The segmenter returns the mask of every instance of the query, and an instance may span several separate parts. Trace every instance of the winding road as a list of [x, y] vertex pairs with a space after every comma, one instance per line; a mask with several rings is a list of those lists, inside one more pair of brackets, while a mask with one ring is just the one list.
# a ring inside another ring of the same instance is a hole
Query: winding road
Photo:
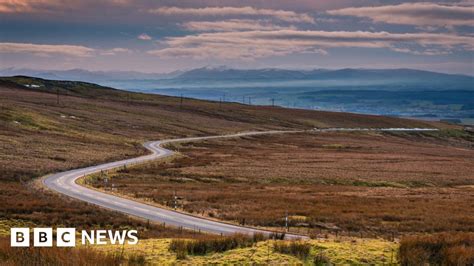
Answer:
[[[261, 233], [269, 235], [272, 232], [248, 227], [239, 226], [227, 223], [210, 220], [167, 209], [157, 207], [105, 193], [82, 186], [75, 182], [80, 178], [95, 173], [134, 164], [160, 159], [173, 155], [173, 151], [160, 147], [164, 144], [174, 142], [184, 142], [213, 139], [218, 138], [230, 138], [268, 134], [294, 133], [299, 131], [263, 131], [261, 132], [250, 132], [227, 135], [203, 137], [197, 137], [145, 142], [144, 147], [151, 151], [151, 154], [134, 158], [58, 173], [48, 176], [43, 179], [43, 184], [50, 189], [70, 197], [123, 213], [149, 220], [155, 222], [166, 223], [166, 225], [217, 234], [228, 235], [238, 233], [248, 234]], [[286, 238], [304, 238], [306, 237], [293, 234], [287, 234]]]
[[[250, 132], [227, 135], [202, 137], [198, 137], [175, 139], [147, 142], [143, 145], [151, 152], [151, 154], [129, 159], [58, 173], [47, 176], [43, 180], [43, 185], [52, 190], [73, 198], [103, 207], [109, 209], [155, 222], [165, 223], [167, 225], [217, 234], [228, 235], [236, 233], [250, 234], [257, 233], [270, 234], [270, 231], [247, 227], [211, 220], [182, 213], [171, 210], [149, 205], [128, 199], [105, 193], [82, 186], [75, 182], [80, 178], [95, 173], [134, 164], [142, 163], [153, 160], [160, 159], [173, 155], [173, 151], [160, 147], [164, 144], [174, 142], [184, 142], [222, 138], [231, 138], [248, 136], [303, 132], [299, 130], [297, 131], [270, 131]], [[411, 129], [375, 129], [382, 131], [420, 131], [437, 130], [435, 129]], [[323, 130], [315, 129], [314, 132], [361, 130], [365, 129], [332, 128]], [[306, 237], [294, 234], [285, 234], [288, 239], [300, 238]]]

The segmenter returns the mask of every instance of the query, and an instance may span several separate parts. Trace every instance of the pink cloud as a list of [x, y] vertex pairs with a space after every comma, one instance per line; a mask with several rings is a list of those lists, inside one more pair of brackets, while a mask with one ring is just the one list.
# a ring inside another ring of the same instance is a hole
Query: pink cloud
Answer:
[[140, 34], [137, 38], [141, 40], [152, 40], [152, 37], [145, 33], [141, 33], [143, 34]]
[[187, 16], [210, 17], [242, 16], [265, 16], [272, 17], [288, 22], [298, 22], [313, 23], [315, 22], [313, 18], [307, 14], [302, 13], [298, 13], [291, 11], [282, 10], [264, 9], [259, 9], [252, 7], [248, 6], [244, 7], [231, 7], [214, 7], [192, 8], [170, 7], [163, 7], [155, 9], [148, 10], [149, 13], [164, 15], [178, 15]]
[[106, 50], [105, 50], [100, 53], [103, 55], [116, 55], [122, 53], [129, 53], [133, 52], [129, 49], [125, 48], [114, 48]]
[[269, 21], [259, 20], [235, 19], [230, 20], [216, 21], [194, 21], [188, 22], [181, 24], [183, 28], [192, 31], [215, 32], [238, 31], [245, 31], [260, 30], [264, 31], [269, 30], [295, 29], [297, 29], [293, 26], [281, 26], [270, 23]]
[[467, 5], [460, 5], [456, 6], [452, 5], [443, 5], [432, 3], [404, 3], [406, 4], [369, 7], [347, 8], [336, 10], [327, 11], [328, 14], [335, 15], [346, 16], [365, 17], [377, 22], [381, 22], [395, 24], [403, 24], [421, 26], [474, 26], [474, 7]]
[[54, 54], [58, 55], [62, 55], [78, 57], [87, 57], [92, 55], [95, 50], [84, 46], [72, 45], [56, 45], [42, 44], [20, 43], [0, 43], [0, 53], [29, 53], [42, 56]]
[[374, 48], [383, 48], [398, 52], [429, 55], [435, 55], [449, 53], [456, 49], [467, 50], [474, 50], [474, 38], [447, 34], [423, 33], [407, 33], [403, 34], [383, 32], [370, 32], [358, 31], [354, 32], [340, 31], [335, 32], [321, 31], [280, 30], [276, 31], [254, 31], [232, 32], [218, 32], [167, 38], [163, 43], [166, 47], [162, 49], [151, 50], [149, 54], [165, 57], [219, 58], [226, 59], [236, 59], [251, 60], [262, 57], [286, 55], [294, 53], [318, 53], [325, 54], [327, 49], [345, 47]]

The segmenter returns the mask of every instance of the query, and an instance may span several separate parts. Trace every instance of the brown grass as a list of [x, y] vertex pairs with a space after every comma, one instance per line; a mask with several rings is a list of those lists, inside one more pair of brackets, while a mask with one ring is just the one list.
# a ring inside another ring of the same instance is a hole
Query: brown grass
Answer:
[[[176, 137], [219, 134], [241, 131], [270, 129], [309, 128], [316, 126], [426, 126], [426, 123], [399, 119], [371, 116], [251, 106], [227, 103], [223, 104], [187, 99], [181, 104], [178, 98], [124, 92], [78, 82], [66, 82], [24, 78], [0, 79], [0, 202], [0, 219], [20, 219], [40, 225], [66, 224], [70, 226], [123, 226], [136, 223], [124, 215], [98, 209], [92, 206], [39, 191], [29, 186], [29, 181], [43, 175], [63, 170], [136, 156], [145, 152], [141, 145], [142, 141]], [[26, 89], [22, 84], [44, 84], [40, 89]], [[56, 91], [60, 93], [58, 105]]]
[[299, 258], [303, 260], [305, 260], [309, 257], [311, 249], [311, 244], [303, 242], [296, 241], [286, 242], [277, 242], [279, 241], [275, 242], [273, 247], [275, 251], [284, 254], [292, 255]]
[[[187, 212], [249, 225], [272, 226], [284, 226], [285, 211], [290, 212], [290, 226], [317, 228], [339, 228], [345, 230], [371, 232], [382, 234], [460, 230], [474, 230], [474, 214], [472, 189], [458, 185], [471, 186], [474, 182], [474, 177], [471, 172], [474, 161], [474, 152], [469, 148], [470, 142], [462, 140], [453, 147], [449, 139], [423, 135], [394, 136], [390, 134], [329, 133], [325, 134], [301, 134], [249, 137], [242, 139], [216, 140], [182, 144], [176, 146], [184, 156], [170, 162], [159, 162], [118, 172], [111, 180], [120, 192], [134, 197], [149, 199], [159, 204], [171, 206], [174, 190], [182, 198], [179, 205]], [[103, 183], [100, 179], [95, 179], [95, 187], [101, 187]]]
[[406, 237], [401, 240], [399, 254], [399, 260], [402, 265], [422, 265], [426, 264], [435, 265], [474, 265], [474, 233], [470, 232], [457, 232], [455, 233], [444, 233], [431, 235], [415, 236]]
[[128, 265], [126, 260], [119, 255], [121, 254], [112, 254], [100, 253], [89, 248], [59, 248], [55, 247], [51, 248], [16, 248], [10, 247], [10, 241], [6, 238], [0, 238], [0, 264], [5, 266], [28, 265], [32, 265], [67, 266], [71, 265], [85, 266], [102, 265], [106, 266], [121, 265]]
[[260, 241], [268, 240], [263, 234], [256, 234], [252, 236], [244, 235], [240, 234], [236, 234], [231, 236], [217, 237], [212, 237], [205, 239], [193, 240], [177, 239], [173, 239], [170, 244], [169, 250], [176, 253], [178, 259], [184, 259], [188, 255], [205, 255], [209, 253], [220, 252], [224, 252], [232, 249], [249, 247]]

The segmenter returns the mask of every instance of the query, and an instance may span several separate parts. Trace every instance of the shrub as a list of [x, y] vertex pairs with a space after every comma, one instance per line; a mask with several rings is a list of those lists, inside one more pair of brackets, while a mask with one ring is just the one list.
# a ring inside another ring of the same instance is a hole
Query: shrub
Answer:
[[474, 233], [439, 233], [439, 234], [419, 236], [409, 236], [402, 239], [400, 245], [399, 255], [399, 260], [402, 265], [420, 265], [424, 264], [437, 265], [470, 265], [474, 264]]
[[144, 255], [140, 254], [132, 254], [128, 256], [128, 264], [131, 265], [136, 265], [134, 266], [142, 265], [146, 265], [146, 259]]
[[320, 253], [316, 255], [313, 260], [313, 265], [318, 266], [322, 266], [331, 265], [331, 263], [328, 257], [321, 253]]
[[291, 243], [278, 241], [274, 243], [274, 250], [277, 252], [284, 254], [292, 255], [301, 259], [306, 260], [310, 254], [311, 247], [312, 246], [308, 243], [297, 241], [293, 241], [289, 242]]
[[229, 237], [222, 237], [207, 239], [193, 240], [173, 239], [169, 246], [169, 250], [175, 252], [178, 259], [184, 259], [188, 255], [204, 255], [213, 252], [224, 252], [228, 250], [237, 248], [250, 247], [255, 243], [261, 241], [266, 240], [266, 237], [262, 234], [256, 234], [252, 236], [244, 235], [240, 234], [236, 234]]
[[269, 236], [270, 239], [279, 240], [284, 240], [285, 238], [285, 233], [272, 232]]

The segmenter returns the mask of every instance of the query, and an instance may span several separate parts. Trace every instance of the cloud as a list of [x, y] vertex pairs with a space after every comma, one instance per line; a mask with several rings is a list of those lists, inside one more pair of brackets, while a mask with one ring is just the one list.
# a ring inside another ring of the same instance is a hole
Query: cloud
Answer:
[[143, 34], [140, 34], [137, 38], [141, 40], [152, 40], [152, 37], [145, 33], [141, 33]]
[[58, 1], [52, 0], [4, 0], [0, 2], [0, 13], [28, 13], [37, 11], [41, 10], [46, 11], [48, 6], [56, 5]]
[[103, 55], [115, 55], [121, 53], [129, 53], [133, 52], [129, 49], [123, 48], [115, 48], [111, 49], [105, 50], [100, 53]]
[[406, 4], [369, 7], [349, 8], [327, 11], [327, 13], [331, 15], [350, 16], [369, 18], [375, 22], [381, 22], [395, 24], [401, 24], [421, 26], [474, 26], [474, 6], [459, 5], [455, 6], [451, 5], [442, 5], [434, 3], [404, 3]]
[[188, 22], [181, 24], [183, 28], [190, 31], [217, 32], [240, 31], [251, 31], [258, 30], [265, 31], [270, 30], [297, 29], [293, 26], [281, 26], [273, 24], [268, 21], [259, 20], [233, 19], [229, 20], [219, 21], [194, 21]]
[[75, 11], [81, 10], [84, 11], [91, 7], [91, 6], [100, 5], [103, 7], [119, 7], [126, 6], [130, 4], [132, 0], [106, 0], [96, 1], [92, 0], [70, 1], [65, 2], [61, 0], [0, 0], [0, 13], [52, 13], [56, 14], [59, 12], [76, 10]]
[[449, 53], [455, 50], [474, 50], [474, 37], [444, 34], [424, 33], [403, 33], [405, 34], [383, 32], [345, 31], [312, 31], [290, 30], [279, 30], [277, 31], [257, 31], [204, 33], [179, 37], [169, 37], [163, 43], [165, 48], [148, 51], [149, 54], [164, 57], [187, 57], [200, 59], [205, 58], [234, 59], [252, 60], [263, 57], [287, 55], [294, 53], [314, 53], [327, 54], [326, 50], [330, 48], [350, 47], [367, 48], [385, 48], [398, 52], [431, 55]]
[[58, 45], [42, 44], [20, 43], [0, 43], [0, 53], [29, 53], [42, 56], [53, 55], [51, 54], [79, 57], [87, 57], [92, 55], [95, 50], [84, 46], [72, 45]]
[[266, 9], [259, 9], [249, 6], [244, 7], [214, 7], [192, 8], [170, 7], [164, 7], [148, 10], [149, 13], [172, 16], [186, 16], [209, 17], [245, 16], [266, 16], [271, 17], [288, 22], [311, 23], [315, 22], [313, 18], [307, 14], [293, 12], [293, 11]]

